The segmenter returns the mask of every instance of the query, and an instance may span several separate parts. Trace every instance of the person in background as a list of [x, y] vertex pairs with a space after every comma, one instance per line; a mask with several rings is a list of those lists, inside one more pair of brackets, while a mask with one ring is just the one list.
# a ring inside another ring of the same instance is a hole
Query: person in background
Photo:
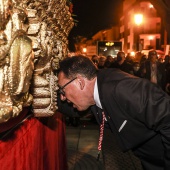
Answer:
[[156, 84], [158, 84], [164, 91], [165, 89], [165, 69], [163, 64], [158, 62], [158, 59], [156, 50], [153, 50], [149, 51], [148, 55], [148, 59], [144, 62], [141, 64], [140, 71], [140, 77], [145, 78]]
[[[59, 92], [61, 100], [66, 101], [73, 104], [73, 107], [80, 111], [85, 110], [90, 107], [93, 112], [97, 122], [101, 125], [110, 129], [113, 134], [113, 136], [117, 141], [122, 151], [132, 150], [135, 155], [141, 160], [142, 165], [145, 170], [169, 170], [170, 164], [170, 96], [162, 90], [159, 86], [154, 83], [151, 83], [149, 80], [140, 78], [124, 72], [119, 69], [111, 68], [98, 70], [89, 58], [84, 56], [75, 56], [70, 58], [66, 58], [60, 62], [60, 67], [58, 76]], [[99, 141], [100, 146], [102, 146], [102, 135]], [[103, 128], [101, 128], [101, 132], [103, 132]]]
[[164, 61], [163, 58], [159, 57], [161, 58], [158, 58], [158, 62], [161, 63], [165, 62]]
[[136, 76], [140, 77], [140, 72], [139, 71], [140, 67], [140, 63], [136, 61], [136, 62], [133, 63], [133, 74]]
[[166, 83], [164, 84], [166, 84], [165, 88], [166, 92], [170, 95], [170, 51], [169, 54], [165, 56], [165, 63], [164, 61], [165, 67], [166, 79]]
[[106, 62], [106, 57], [104, 56], [100, 56], [99, 58], [99, 62], [98, 67], [99, 69], [103, 69], [104, 68], [105, 60]]
[[98, 69], [99, 59], [98, 55], [92, 55], [91, 59], [92, 61], [97, 67]]
[[129, 63], [133, 65], [134, 61], [134, 57], [130, 54], [132, 53], [128, 53], [126, 56], [125, 60]]
[[143, 65], [147, 60], [147, 56], [146, 55], [142, 55], [140, 61], [140, 65]]
[[110, 68], [112, 63], [113, 63], [114, 60], [112, 56], [110, 55], [109, 54], [106, 58], [104, 66], [104, 68]]
[[128, 73], [133, 74], [133, 69], [132, 64], [126, 61], [125, 58], [125, 53], [123, 51], [119, 51], [117, 54], [117, 58], [115, 62], [112, 63], [111, 67], [114, 68], [118, 68], [123, 71]]

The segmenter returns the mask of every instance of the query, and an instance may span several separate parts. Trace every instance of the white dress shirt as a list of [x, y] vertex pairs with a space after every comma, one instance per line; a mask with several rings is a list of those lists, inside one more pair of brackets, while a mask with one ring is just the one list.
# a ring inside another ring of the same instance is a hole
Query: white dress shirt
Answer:
[[99, 108], [103, 109], [99, 98], [98, 88], [97, 81], [97, 77], [96, 79], [94, 89], [94, 99], [96, 104]]

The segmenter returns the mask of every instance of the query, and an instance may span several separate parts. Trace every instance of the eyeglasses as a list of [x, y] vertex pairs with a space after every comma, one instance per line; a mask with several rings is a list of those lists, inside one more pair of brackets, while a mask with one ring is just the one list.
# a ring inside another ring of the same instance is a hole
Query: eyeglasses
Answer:
[[59, 87], [58, 91], [60, 95], [61, 93], [64, 97], [65, 95], [65, 93], [63, 89], [69, 84], [77, 78], [76, 76], [75, 78], [74, 78], [68, 82], [64, 85], [63, 86], [59, 86]]

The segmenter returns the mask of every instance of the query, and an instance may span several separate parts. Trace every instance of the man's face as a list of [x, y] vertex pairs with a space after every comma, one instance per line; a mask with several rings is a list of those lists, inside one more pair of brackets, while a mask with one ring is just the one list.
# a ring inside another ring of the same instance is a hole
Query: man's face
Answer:
[[150, 56], [150, 60], [152, 63], [156, 63], [157, 61], [157, 55], [155, 54], [151, 54]]
[[[60, 91], [60, 97], [62, 101], [67, 100], [68, 103], [72, 103], [74, 108], [75, 108], [80, 111], [86, 110], [90, 105], [85, 94], [87, 93], [85, 89], [84, 85], [82, 85], [82, 80], [77, 77], [77, 78], [70, 79], [66, 78], [63, 72], [60, 72], [58, 76], [58, 84], [61, 90]], [[63, 88], [61, 87], [66, 86]], [[63, 91], [64, 93], [61, 92]]]
[[121, 53], [117, 56], [117, 60], [118, 62], [126, 60], [125, 59], [125, 54], [123, 53]]

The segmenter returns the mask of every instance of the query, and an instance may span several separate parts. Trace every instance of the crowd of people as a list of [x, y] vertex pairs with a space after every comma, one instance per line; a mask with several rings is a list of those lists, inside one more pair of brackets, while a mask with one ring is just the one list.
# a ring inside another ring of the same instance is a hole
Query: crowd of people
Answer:
[[93, 55], [91, 59], [98, 69], [109, 68], [118, 68], [123, 71], [141, 78], [145, 78], [149, 80], [154, 83], [158, 84], [163, 90], [169, 94], [170, 94], [170, 53], [163, 58], [158, 58], [158, 56], [156, 50], [150, 50], [147, 57], [145, 54], [140, 57], [140, 60], [136, 60], [135, 57], [131, 56], [132, 55], [127, 55], [122, 51], [118, 52], [116, 59], [109, 55], [107, 56], [103, 56]]

